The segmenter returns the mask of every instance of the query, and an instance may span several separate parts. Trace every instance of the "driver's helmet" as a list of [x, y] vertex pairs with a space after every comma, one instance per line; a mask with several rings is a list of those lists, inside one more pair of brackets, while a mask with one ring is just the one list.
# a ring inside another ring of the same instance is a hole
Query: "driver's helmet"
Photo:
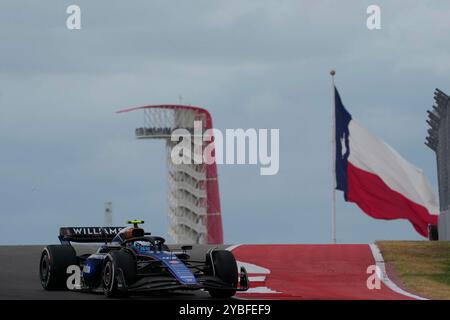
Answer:
[[146, 241], [134, 241], [132, 244], [133, 249], [137, 252], [140, 253], [144, 253], [152, 250], [152, 247], [150, 242]]

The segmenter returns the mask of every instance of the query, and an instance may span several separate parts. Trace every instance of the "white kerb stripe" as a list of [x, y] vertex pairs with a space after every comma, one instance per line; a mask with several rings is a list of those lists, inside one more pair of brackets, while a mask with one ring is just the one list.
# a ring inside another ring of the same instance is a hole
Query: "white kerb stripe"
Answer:
[[380, 177], [391, 189], [400, 193], [413, 202], [423, 206], [427, 209], [430, 214], [439, 214], [438, 203], [428, 180], [422, 171], [407, 161], [397, 152], [387, 144], [372, 134], [353, 120], [349, 124], [349, 141], [350, 153], [348, 161], [353, 165], [363, 170], [374, 174]]
[[402, 295], [412, 298], [420, 300], [429, 300], [425, 298], [417, 295], [415, 295], [404, 290], [399, 287], [389, 278], [387, 274], [384, 260], [382, 255], [377, 245], [375, 244], [369, 244], [371, 250], [377, 266], [382, 276], [378, 275], [381, 281], [388, 287], [393, 291]]

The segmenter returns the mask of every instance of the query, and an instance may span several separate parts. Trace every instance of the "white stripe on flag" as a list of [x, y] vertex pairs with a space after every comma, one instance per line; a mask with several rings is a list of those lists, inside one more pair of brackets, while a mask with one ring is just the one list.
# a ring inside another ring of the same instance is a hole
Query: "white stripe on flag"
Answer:
[[423, 206], [427, 209], [430, 214], [439, 214], [438, 203], [430, 185], [423, 171], [406, 161], [400, 154], [387, 144], [372, 134], [353, 120], [349, 122], [349, 140], [350, 154], [348, 160], [351, 164], [363, 170], [374, 174], [381, 178], [391, 189], [398, 192], [413, 202]]

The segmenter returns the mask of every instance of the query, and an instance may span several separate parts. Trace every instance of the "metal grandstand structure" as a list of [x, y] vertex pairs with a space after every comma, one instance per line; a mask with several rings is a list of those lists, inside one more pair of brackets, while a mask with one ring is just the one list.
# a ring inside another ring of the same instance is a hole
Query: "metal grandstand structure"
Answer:
[[[136, 139], [164, 139], [167, 151], [168, 185], [167, 197], [169, 202], [167, 212], [169, 220], [168, 232], [175, 243], [192, 244], [223, 244], [223, 237], [217, 169], [215, 161], [210, 164], [205, 163], [199, 164], [175, 164], [172, 160], [171, 154], [174, 147], [178, 142], [170, 140], [172, 132], [177, 129], [185, 129], [194, 133], [194, 121], [202, 121], [202, 132], [212, 128], [212, 119], [210, 113], [205, 109], [197, 107], [181, 105], [151, 105], [147, 106], [131, 108], [119, 111], [119, 113], [140, 110], [144, 113], [144, 125], [135, 129]], [[203, 142], [203, 148], [215, 143], [211, 137], [211, 141]]]
[[425, 144], [436, 153], [439, 196], [440, 214], [439, 218], [438, 233], [439, 240], [450, 240], [450, 196], [449, 192], [450, 188], [449, 172], [450, 156], [450, 115], [449, 111], [450, 105], [450, 97], [440, 90], [436, 88], [434, 95], [435, 103], [431, 110], [427, 111], [428, 115], [427, 123], [429, 124], [428, 135]]

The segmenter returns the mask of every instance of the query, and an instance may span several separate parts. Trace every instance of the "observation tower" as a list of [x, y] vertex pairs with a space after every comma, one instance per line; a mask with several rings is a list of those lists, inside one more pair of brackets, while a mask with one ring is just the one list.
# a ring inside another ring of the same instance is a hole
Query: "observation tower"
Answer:
[[[210, 113], [205, 109], [198, 107], [182, 105], [150, 105], [146, 106], [135, 107], [117, 111], [123, 113], [140, 110], [144, 116], [144, 126], [135, 129], [135, 135], [137, 139], [160, 139], [165, 140], [167, 169], [168, 188], [167, 192], [168, 206], [167, 212], [169, 220], [168, 232], [175, 243], [190, 244], [223, 244], [223, 236], [218, 179], [216, 162], [197, 164], [193, 162], [188, 163], [176, 164], [172, 161], [172, 150], [180, 141], [171, 141], [172, 132], [177, 129], [185, 129], [194, 134], [194, 121], [201, 121], [201, 130], [202, 134], [207, 130], [212, 128], [212, 119]], [[208, 141], [202, 143], [202, 151], [207, 147], [212, 150], [211, 155], [215, 154], [213, 135]], [[191, 143], [192, 150], [194, 150], [194, 140], [192, 136]]]

